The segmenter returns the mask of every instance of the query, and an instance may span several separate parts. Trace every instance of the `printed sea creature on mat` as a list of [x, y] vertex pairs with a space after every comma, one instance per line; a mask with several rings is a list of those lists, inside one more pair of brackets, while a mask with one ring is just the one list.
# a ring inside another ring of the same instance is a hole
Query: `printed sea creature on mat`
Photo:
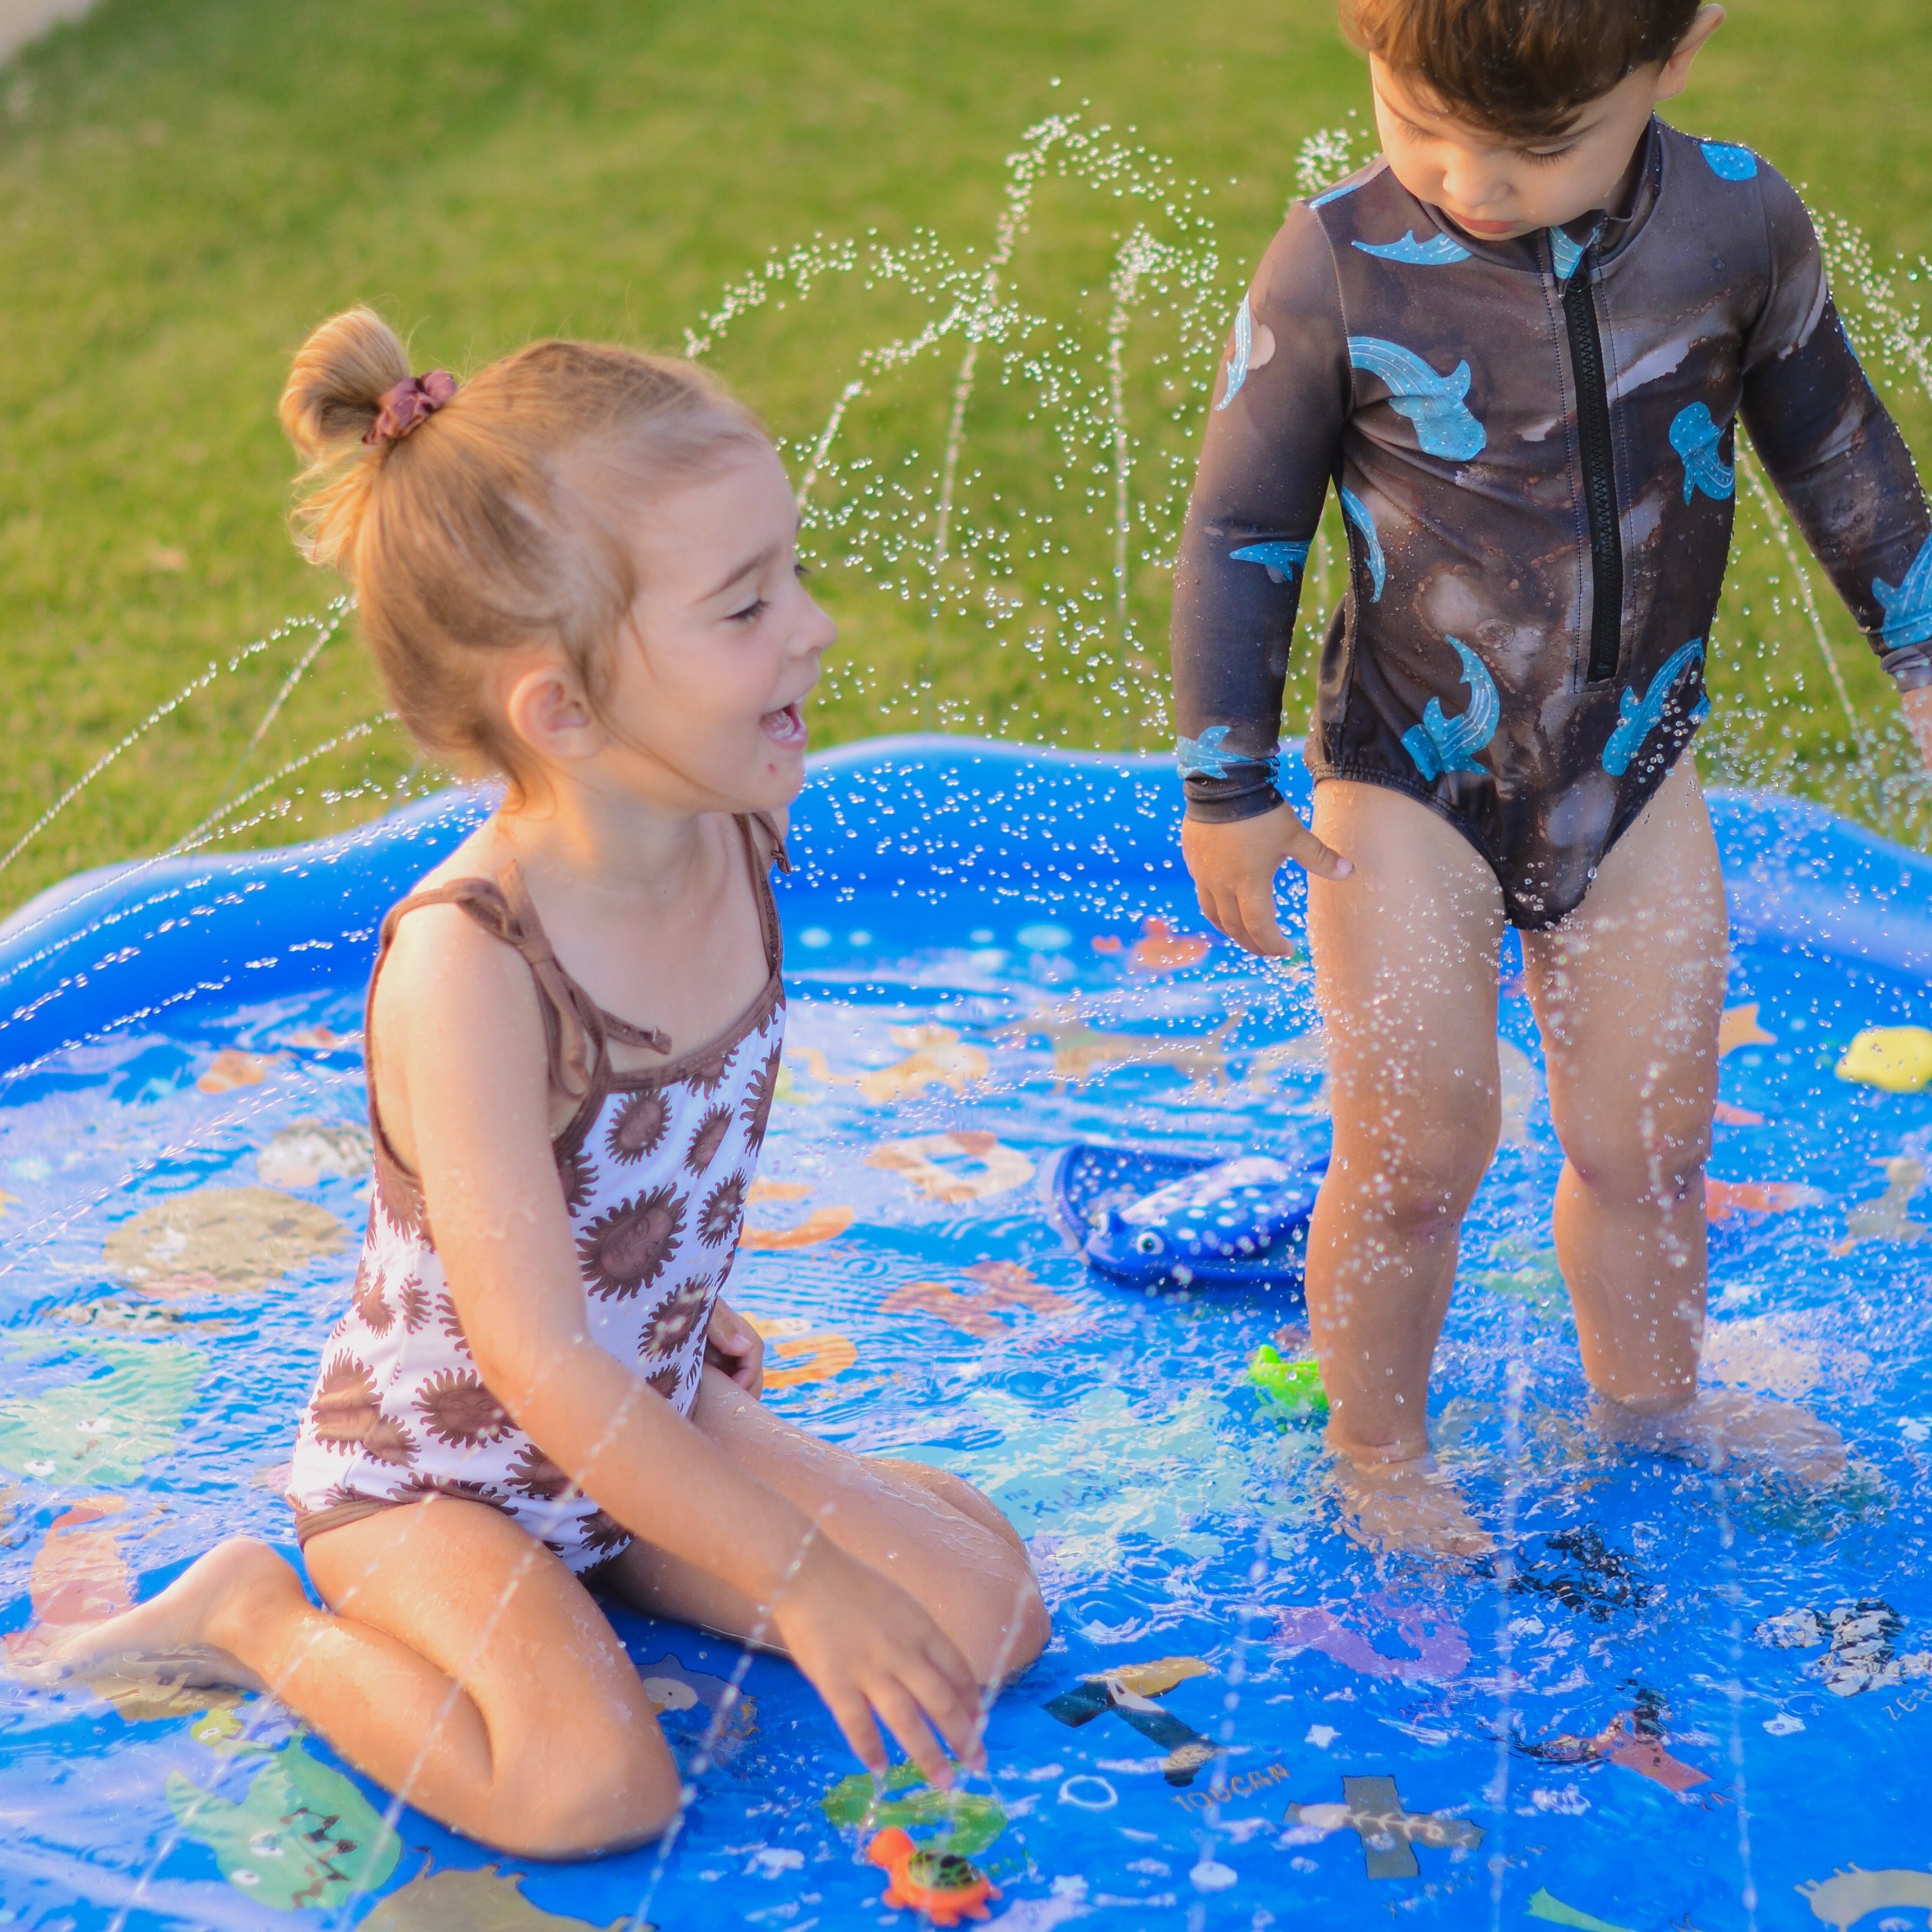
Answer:
[[166, 1297], [212, 1294], [248, 1294], [320, 1258], [338, 1252], [345, 1240], [344, 1224], [329, 1210], [273, 1188], [203, 1188], [163, 1201], [111, 1229], [105, 1241], [104, 1257], [109, 1270], [146, 1294]]
[[1141, 938], [1130, 944], [1114, 934], [1100, 934], [1091, 940], [1093, 950], [1104, 955], [1124, 953], [1131, 965], [1154, 975], [1177, 971], [1199, 963], [1212, 951], [1212, 941], [1204, 935], [1178, 933], [1163, 918], [1153, 915], [1143, 920]]
[[1034, 1163], [1026, 1155], [1002, 1142], [989, 1132], [962, 1130], [885, 1142], [866, 1156], [868, 1166], [901, 1174], [916, 1190], [952, 1205], [1012, 1191], [1033, 1178]]
[[[500, 1873], [493, 1864], [472, 1870], [448, 1869], [425, 1873], [385, 1898], [358, 1924], [358, 1932], [598, 1932], [588, 1921], [544, 1911], [523, 1896], [524, 1874]], [[612, 1922], [606, 1932], [655, 1932], [655, 1928], [640, 1924], [626, 1913]]]
[[76, 1503], [52, 1520], [34, 1558], [29, 1575], [29, 1597], [33, 1621], [26, 1630], [6, 1636], [5, 1650], [15, 1664], [32, 1666], [44, 1658], [49, 1645], [75, 1629], [104, 1621], [133, 1606], [134, 1580], [118, 1546], [116, 1520], [127, 1509], [126, 1498], [105, 1495]]
[[1807, 1666], [1835, 1696], [1850, 1697], [1874, 1688], [1888, 1688], [1907, 1677], [1932, 1676], [1932, 1652], [1898, 1655], [1894, 1645], [1903, 1632], [1903, 1620], [1884, 1599], [1873, 1598], [1841, 1602], [1822, 1616], [1809, 1607], [1787, 1611], [1757, 1625], [1756, 1640], [1768, 1647], [1809, 1648], [1829, 1643], [1826, 1656]]
[[1855, 1865], [1839, 1870], [1827, 1880], [1802, 1882], [1794, 1888], [1807, 1900], [1815, 1918], [1840, 1932], [1846, 1932], [1868, 1914], [1882, 1910], [1932, 1910], [1932, 1872], [1910, 1868], [1866, 1870]]
[[1587, 1736], [1562, 1734], [1534, 1743], [1518, 1743], [1516, 1748], [1521, 1754], [1541, 1762], [1570, 1766], [1604, 1762], [1640, 1774], [1678, 1795], [1709, 1781], [1708, 1774], [1672, 1756], [1666, 1750], [1667, 1708], [1660, 1694], [1644, 1687], [1635, 1687], [1633, 1708], [1616, 1717], [1602, 1732]]
[[1415, 1846], [1466, 1852], [1479, 1848], [1486, 1834], [1468, 1820], [1444, 1813], [1411, 1813], [1402, 1802], [1395, 1778], [1382, 1776], [1344, 1776], [1342, 1802], [1288, 1805], [1287, 1809], [1288, 1842], [1313, 1842], [1345, 1828], [1355, 1832], [1364, 1852], [1366, 1875], [1371, 1880], [1415, 1877], [1421, 1870]]
[[1029, 1268], [1021, 1264], [988, 1261], [970, 1265], [963, 1273], [977, 1285], [971, 1292], [963, 1293], [939, 1281], [916, 1281], [893, 1288], [880, 1304], [882, 1314], [918, 1313], [933, 1316], [964, 1334], [984, 1341], [1006, 1340], [1015, 1331], [995, 1318], [995, 1312], [1024, 1309], [1048, 1317], [1074, 1312], [1076, 1304], [1037, 1281]]
[[802, 1046], [794, 1049], [794, 1057], [821, 1084], [854, 1086], [869, 1103], [876, 1106], [890, 1106], [918, 1096], [928, 1087], [944, 1085], [958, 1094], [987, 1076], [990, 1060], [982, 1048], [962, 1043], [956, 1029], [930, 1022], [916, 1025], [889, 1027], [887, 1034], [895, 1045], [909, 1050], [906, 1058], [888, 1066], [850, 1076], [833, 1073], [826, 1055], [820, 1048]]
[[1402, 741], [1424, 779], [1432, 782], [1448, 773], [1483, 770], [1473, 755], [1492, 741], [1500, 718], [1500, 699], [1492, 676], [1481, 660], [1459, 640], [1448, 638], [1462, 664], [1462, 681], [1472, 693], [1468, 707], [1452, 720], [1445, 715], [1439, 698], [1430, 698], [1425, 708], [1421, 723], [1403, 732]]
[[262, 1083], [277, 1064], [273, 1059], [233, 1048], [225, 1048], [220, 1051], [196, 1081], [196, 1089], [205, 1094], [215, 1094]]
[[640, 1684], [660, 1719], [688, 1715], [694, 1738], [705, 1737], [709, 1758], [713, 1763], [729, 1764], [758, 1731], [756, 1701], [742, 1694], [728, 1678], [686, 1667], [676, 1656], [668, 1652], [656, 1661], [638, 1666]]
[[1916, 1026], [1862, 1030], [1850, 1044], [1835, 1070], [1839, 1079], [1870, 1085], [1892, 1093], [1918, 1093], [1932, 1084], [1932, 1030]]
[[224, 1876], [263, 1906], [279, 1910], [339, 1907], [355, 1894], [378, 1889], [393, 1873], [400, 1854], [398, 1839], [349, 1778], [314, 1759], [296, 1740], [276, 1753], [255, 1776], [239, 1803], [201, 1789], [179, 1772], [170, 1773], [164, 1788], [182, 1836], [212, 1850]]
[[1472, 380], [1471, 367], [1466, 359], [1447, 374], [1439, 374], [1414, 352], [1391, 341], [1372, 337], [1351, 336], [1347, 344], [1352, 365], [1381, 380], [1388, 388], [1390, 406], [1412, 422], [1424, 453], [1454, 462], [1472, 461], [1485, 448], [1487, 436], [1481, 423], [1464, 404]]
[[836, 1331], [818, 1328], [806, 1318], [797, 1316], [760, 1317], [746, 1312], [745, 1319], [767, 1343], [762, 1385], [770, 1390], [832, 1380], [856, 1363], [859, 1350], [850, 1336]]
[[1470, 251], [1446, 234], [1438, 233], [1424, 241], [1418, 241], [1412, 229], [1400, 241], [1376, 244], [1356, 239], [1352, 244], [1356, 250], [1375, 257], [1406, 266], [1447, 266], [1470, 259]]
[[1707, 1175], [1705, 1184], [1705, 1204], [1707, 1221], [1714, 1223], [1726, 1222], [1740, 1212], [1760, 1216], [1784, 1214], [1822, 1204], [1827, 1198], [1819, 1189], [1799, 1184], [1774, 1181], [1729, 1181]]
[[1231, 1016], [1207, 1035], [1185, 1036], [1101, 1031], [1090, 1026], [1076, 1001], [1042, 1007], [1028, 1018], [1001, 1028], [997, 1037], [1017, 1044], [1042, 1034], [1052, 1043], [1052, 1078], [1058, 1085], [1080, 1083], [1129, 1068], [1165, 1065], [1186, 1075], [1192, 1084], [1218, 1090], [1227, 1079], [1226, 1041], [1238, 1023], [1238, 1016]]
[[[1622, 776], [1648, 735], [1661, 722], [1676, 685], [1692, 665], [1702, 659], [1704, 648], [1702, 639], [1696, 639], [1677, 650], [1659, 669], [1640, 700], [1633, 688], [1626, 688], [1619, 698], [1619, 716], [1600, 755], [1603, 770], [1612, 776]], [[1688, 715], [1687, 723], [1694, 725], [1708, 713], [1708, 695], [1701, 694]]]
[[1724, 1010], [1720, 1016], [1719, 1034], [1719, 1059], [1746, 1046], [1775, 1044], [1777, 1037], [1765, 1030], [1759, 1022], [1760, 1003], [1755, 1001]]
[[890, 1826], [877, 1834], [866, 1848], [867, 1861], [887, 1870], [890, 1877], [880, 1901], [892, 1910], [914, 1910], [934, 1926], [956, 1928], [963, 1919], [986, 1920], [989, 1916], [986, 1900], [1002, 1897], [1000, 1889], [962, 1855], [920, 1847], [904, 1829]]
[[358, 1179], [370, 1173], [373, 1161], [373, 1145], [368, 1132], [357, 1125], [327, 1125], [310, 1121], [300, 1123], [277, 1134], [256, 1156], [257, 1178], [267, 1186], [276, 1189], [314, 1186], [324, 1178]]
[[283, 1036], [280, 1044], [322, 1053], [335, 1053], [359, 1050], [362, 1042], [360, 1030], [346, 1035], [339, 1034], [326, 1024], [317, 1024]]
[[[800, 1222], [788, 1227], [754, 1224], [748, 1218], [742, 1227], [739, 1246], [743, 1250], [757, 1251], [787, 1251], [820, 1245], [845, 1232], [856, 1217], [856, 1209], [842, 1204], [812, 1209]], [[809, 1184], [762, 1180], [753, 1181], [746, 1194], [747, 1205], [766, 1202], [797, 1202], [808, 1198], [814, 1190]]]
[[1735, 469], [1725, 464], [1718, 453], [1726, 431], [1714, 422], [1707, 404], [1700, 401], [1688, 406], [1674, 418], [1669, 429], [1669, 440], [1685, 466], [1682, 498], [1688, 505], [1698, 490], [1715, 500], [1725, 501], [1734, 496], [1736, 485]]
[[1540, 1888], [1531, 1898], [1526, 1909], [1529, 1918], [1572, 1929], [1572, 1932], [1631, 1932], [1631, 1928], [1620, 1926], [1566, 1904], [1545, 1888]]
[[1631, 1556], [1606, 1544], [1598, 1528], [1586, 1526], [1550, 1534], [1544, 1538], [1544, 1553], [1535, 1558], [1520, 1559], [1509, 1587], [1513, 1592], [1541, 1596], [1602, 1622], [1618, 1611], [1641, 1610], [1649, 1599], [1649, 1588], [1641, 1579]]
[[1372, 514], [1363, 499], [1343, 485], [1337, 488], [1346, 519], [1363, 538], [1364, 559], [1371, 578], [1371, 602], [1379, 602], [1385, 586], [1387, 570], [1386, 560]]
[[1902, 584], [1895, 589], [1880, 578], [1874, 582], [1874, 596], [1886, 612], [1880, 638], [1888, 650], [1932, 641], [1932, 538], [1928, 538], [1918, 552]]
[[180, 1342], [92, 1336], [72, 1341], [22, 1338], [14, 1344], [14, 1354], [56, 1353], [76, 1358], [94, 1371], [32, 1394], [16, 1394], [0, 1401], [0, 1468], [45, 1481], [122, 1484], [139, 1480], [149, 1464], [168, 1453], [178, 1438], [209, 1360], [202, 1352]]
[[1075, 1729], [1110, 1711], [1168, 1754], [1162, 1768], [1168, 1784], [1186, 1786], [1216, 1754], [1216, 1747], [1173, 1713], [1154, 1700], [1184, 1682], [1213, 1674], [1210, 1666], [1196, 1658], [1164, 1658], [1142, 1664], [1123, 1666], [1084, 1678], [1076, 1687], [1048, 1700], [1042, 1708], [1060, 1722]]
[[892, 1765], [884, 1774], [883, 1796], [876, 1792], [872, 1775], [862, 1771], [843, 1778], [832, 1787], [820, 1805], [827, 1822], [838, 1829], [892, 1828], [931, 1833], [918, 1841], [926, 1850], [973, 1858], [994, 1844], [1005, 1829], [1008, 1815], [998, 1797], [987, 1792], [929, 1786], [916, 1766], [902, 1760]]
[[1887, 1185], [1881, 1196], [1855, 1204], [1848, 1212], [1845, 1237], [1830, 1245], [1828, 1252], [1842, 1257], [1862, 1243], [1873, 1240], [1920, 1242], [1932, 1234], [1932, 1226], [1907, 1218], [1906, 1210], [1925, 1185], [1926, 1172], [1924, 1162], [1915, 1156], [1904, 1154], [1875, 1159], [1874, 1163], [1884, 1170]]
[[1312, 1648], [1352, 1670], [1372, 1678], [1407, 1682], [1450, 1682], [1462, 1676], [1472, 1654], [1467, 1636], [1460, 1626], [1444, 1614], [1377, 1594], [1366, 1604], [1367, 1620], [1393, 1633], [1414, 1654], [1389, 1654], [1328, 1609], [1314, 1606], [1291, 1607], [1282, 1611], [1277, 1623], [1276, 1639], [1292, 1652]]
[[1756, 159], [1750, 150], [1738, 146], [1707, 140], [1699, 143], [1702, 154], [1714, 174], [1724, 181], [1736, 183], [1754, 179], [1759, 170]]
[[1231, 560], [1252, 562], [1264, 567], [1271, 583], [1283, 584], [1304, 568], [1312, 539], [1270, 541], [1248, 544], [1229, 552]]

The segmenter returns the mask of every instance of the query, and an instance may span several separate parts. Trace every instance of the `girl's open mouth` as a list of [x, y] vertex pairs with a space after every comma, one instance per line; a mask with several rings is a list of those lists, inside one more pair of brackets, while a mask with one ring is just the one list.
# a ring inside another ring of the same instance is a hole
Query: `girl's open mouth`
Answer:
[[788, 748], [802, 748], [808, 735], [802, 719], [801, 703], [796, 700], [787, 705], [762, 715], [760, 728], [772, 742]]

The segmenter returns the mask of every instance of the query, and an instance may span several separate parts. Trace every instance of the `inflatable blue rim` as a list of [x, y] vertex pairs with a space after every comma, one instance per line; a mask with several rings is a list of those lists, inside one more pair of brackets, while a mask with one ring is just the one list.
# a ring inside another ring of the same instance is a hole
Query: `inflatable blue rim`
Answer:
[[[976, 925], [1012, 928], [1016, 916], [1084, 926], [1158, 914], [1198, 928], [1202, 922], [1178, 855], [1180, 797], [1170, 758], [1067, 752], [937, 735], [866, 740], [814, 756], [793, 819], [796, 869], [781, 888], [787, 930], [817, 950], [793, 953], [792, 965], [855, 964], [854, 950], [909, 952], [934, 943], [928, 914], [944, 902], [948, 941]], [[383, 911], [482, 819], [494, 802], [488, 789], [458, 788], [419, 801], [344, 834], [278, 850], [151, 859], [82, 874], [42, 894], [0, 925], [0, 1098], [20, 1098], [19, 1083], [71, 1050], [124, 1033], [191, 1030], [212, 1016], [362, 982]], [[1812, 803], [1774, 794], [1715, 791], [1710, 801], [1738, 937], [1922, 977], [1932, 976], [1932, 862]], [[1305, 808], [1312, 788], [1304, 766], [1290, 755], [1282, 781], [1292, 801]], [[1300, 887], [1292, 868], [1282, 888], [1294, 914]]]

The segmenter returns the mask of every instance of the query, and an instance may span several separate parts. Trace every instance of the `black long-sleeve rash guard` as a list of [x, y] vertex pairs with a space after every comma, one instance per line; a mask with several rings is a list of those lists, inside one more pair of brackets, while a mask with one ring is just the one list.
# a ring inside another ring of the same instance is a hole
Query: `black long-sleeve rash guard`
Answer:
[[1932, 522], [1906, 447], [1862, 370], [1832, 306], [1816, 232], [1795, 191], [1747, 149], [1693, 139], [1654, 120], [1629, 208], [1500, 244], [1464, 235], [1377, 161], [1336, 189], [1292, 209], [1241, 304], [1214, 397], [1176, 574], [1172, 644], [1180, 761], [1192, 818], [1232, 820], [1272, 808], [1282, 692], [1306, 555], [1331, 482], [1339, 490], [1351, 545], [1351, 589], [1328, 629], [1307, 754], [1314, 774], [1389, 785], [1427, 802], [1459, 828], [1496, 872], [1513, 923], [1546, 927], [1581, 902], [1598, 862], [1654, 791], [1706, 714], [1702, 656], [1728, 557], [1734, 512], [1734, 426], [1741, 415], [1762, 461], [1864, 632], [1903, 687], [1932, 682]]

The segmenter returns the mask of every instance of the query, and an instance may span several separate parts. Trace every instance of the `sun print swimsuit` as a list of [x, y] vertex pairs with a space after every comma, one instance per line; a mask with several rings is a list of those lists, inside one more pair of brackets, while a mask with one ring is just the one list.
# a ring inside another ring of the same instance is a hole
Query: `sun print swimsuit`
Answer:
[[1332, 482], [1348, 533], [1351, 586], [1328, 629], [1306, 754], [1313, 774], [1391, 786], [1428, 803], [1456, 827], [1495, 871], [1513, 924], [1548, 927], [1581, 902], [1600, 860], [1651, 798], [1706, 712], [1702, 661], [1731, 543], [1738, 421], [1870, 643], [1904, 689], [1932, 682], [1932, 521], [1905, 444], [1866, 379], [1832, 305], [1816, 235], [1796, 192], [1746, 149], [1694, 139], [1653, 120], [1628, 208], [1503, 242], [1468, 236], [1406, 190], [1383, 160], [1290, 212], [1241, 303], [1214, 396], [1176, 572], [1172, 650], [1179, 758], [1192, 818], [1226, 822], [1270, 810], [1286, 660], [1310, 547]]
[[[466, 878], [408, 896], [385, 920], [365, 1012], [365, 1052], [376, 980], [400, 918], [421, 905], [452, 903], [526, 959], [537, 985], [553, 1089], [577, 1100], [574, 1113], [552, 1144], [582, 1276], [587, 1334], [688, 1416], [696, 1400], [711, 1311], [730, 1272], [780, 1069], [784, 1013], [780, 930], [768, 876], [749, 820], [737, 820], [758, 906], [769, 976], [752, 1005], [722, 1036], [694, 1052], [623, 1074], [610, 1064], [610, 1040], [671, 1051], [662, 1034], [634, 1027], [598, 1006], [556, 961], [513, 862], [495, 880]], [[368, 1100], [376, 1169], [367, 1234], [348, 1309], [329, 1336], [296, 1443], [289, 1490], [299, 1541], [378, 1510], [446, 1494], [502, 1510], [580, 1574], [616, 1553], [631, 1540], [512, 1420], [480, 1378], [428, 1226], [421, 1187], [388, 1146], [370, 1076]], [[774, 827], [759, 819], [776, 862], [789, 867]]]

